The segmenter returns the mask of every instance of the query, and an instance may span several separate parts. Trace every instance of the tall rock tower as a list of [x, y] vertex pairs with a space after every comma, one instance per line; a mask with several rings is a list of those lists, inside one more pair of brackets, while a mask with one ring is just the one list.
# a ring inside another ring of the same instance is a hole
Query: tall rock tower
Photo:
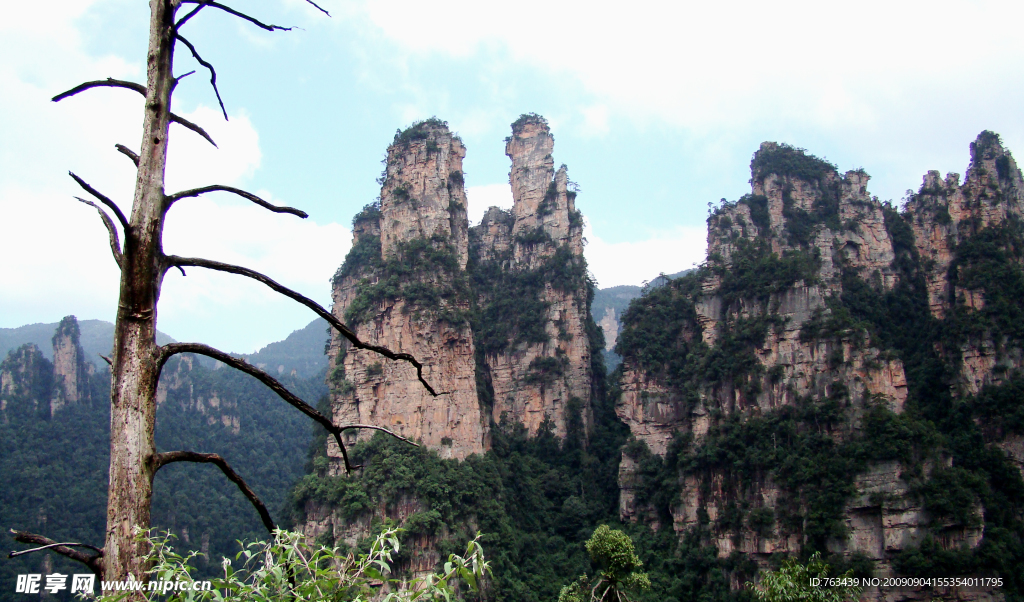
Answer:
[[[1020, 325], [1020, 283], [1012, 268], [1024, 262], [1024, 179], [1011, 154], [1002, 146], [998, 135], [985, 130], [970, 146], [971, 161], [963, 184], [958, 174], [949, 172], [943, 180], [938, 171], [927, 172], [919, 190], [908, 202], [906, 210], [918, 255], [927, 262], [925, 276], [931, 313], [937, 319], [946, 319], [967, 335], [953, 348], [946, 350], [959, 364], [958, 395], [978, 394], [984, 386], [1004, 383], [1008, 375], [1024, 366], [1024, 353], [1021, 341], [1024, 331]], [[1017, 455], [1024, 459], [1023, 445]]]
[[[334, 313], [364, 340], [416, 356], [424, 365], [424, 376], [441, 395], [431, 398], [409, 365], [387, 361], [374, 354], [353, 350], [336, 334], [331, 341], [329, 383], [335, 423], [367, 423], [385, 426], [438, 450], [443, 457], [462, 458], [489, 448], [491, 423], [521, 422], [532, 435], [546, 427], [561, 438], [574, 433], [584, 439], [591, 420], [592, 348], [601, 337], [588, 312], [592, 291], [583, 256], [582, 215], [574, 206], [576, 193], [564, 166], [556, 172], [552, 163], [553, 138], [543, 117], [525, 114], [513, 126], [505, 151], [512, 161], [510, 181], [515, 202], [511, 212], [492, 207], [478, 227], [468, 228], [462, 164], [466, 149], [441, 120], [429, 119], [398, 133], [388, 150], [379, 203], [366, 206], [353, 220], [353, 247], [333, 280]], [[340, 454], [329, 442], [329, 454]]]
[[[332, 410], [336, 423], [368, 423], [387, 427], [438, 450], [443, 457], [460, 458], [486, 450], [488, 421], [481, 410], [476, 391], [475, 352], [470, 320], [471, 295], [466, 270], [468, 255], [468, 226], [462, 168], [465, 147], [444, 123], [432, 118], [397, 134], [388, 152], [379, 205], [370, 205], [354, 219], [354, 246], [334, 279], [333, 312], [367, 341], [416, 356], [424, 365], [424, 376], [441, 395], [433, 398], [419, 382], [414, 368], [406, 363], [389, 361], [375, 354], [351, 348], [335, 334], [329, 351]], [[335, 445], [328, 448], [331, 455], [340, 454]]]
[[[77, 319], [73, 315], [62, 318], [51, 340], [53, 347], [53, 363], [46, 359], [38, 347], [32, 342], [10, 351], [0, 365], [0, 412], [6, 412], [12, 402], [19, 406], [16, 411], [35, 417], [40, 413], [52, 417], [67, 406], [92, 400], [90, 378], [95, 372], [94, 366], [85, 360], [85, 354], [80, 344], [80, 331]], [[6, 413], [0, 420], [6, 420]]]
[[76, 317], [72, 315], [62, 319], [52, 339], [54, 372], [54, 389], [50, 404], [51, 416], [67, 405], [90, 400], [90, 393], [88, 378], [94, 369], [91, 363], [85, 361], [84, 352], [80, 344], [80, 330]]
[[689, 431], [699, 442], [717, 419], [730, 414], [760, 414], [797, 403], [800, 399], [829, 397], [842, 385], [843, 394], [853, 400], [875, 399], [899, 413], [907, 397], [903, 362], [867, 343], [869, 338], [854, 329], [835, 327], [830, 300], [840, 298], [851, 278], [860, 276], [881, 296], [896, 283], [893, 243], [885, 222], [882, 204], [867, 193], [868, 174], [853, 170], [841, 176], [831, 164], [787, 146], [766, 141], [755, 154], [751, 166], [752, 193], [720, 208], [708, 220], [708, 257], [706, 266], [695, 275], [692, 290], [679, 290], [673, 311], [678, 340], [671, 342], [674, 359], [644, 362], [640, 355], [654, 357], [653, 342], [641, 340], [636, 332], [624, 334], [627, 353], [622, 380], [623, 394], [615, 410], [637, 438], [663, 456], [677, 431]]
[[507, 138], [506, 151], [512, 162], [510, 177], [514, 203], [511, 213], [492, 207], [471, 234], [472, 270], [481, 316], [476, 335], [484, 397], [490, 400], [493, 420], [498, 424], [504, 419], [522, 422], [533, 435], [547, 419], [557, 435], [564, 436], [575, 427], [585, 432], [591, 418], [592, 358], [591, 339], [595, 334], [588, 308], [592, 292], [583, 255], [582, 214], [575, 209], [575, 187], [570, 184], [564, 164], [556, 173], [552, 155], [554, 140], [546, 121], [540, 115], [524, 115], [512, 125], [512, 136]]

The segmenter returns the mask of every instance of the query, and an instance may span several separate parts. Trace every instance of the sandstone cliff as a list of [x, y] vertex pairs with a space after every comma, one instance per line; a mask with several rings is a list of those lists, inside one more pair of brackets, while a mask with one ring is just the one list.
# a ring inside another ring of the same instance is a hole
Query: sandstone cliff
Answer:
[[819, 336], [822, 325], [832, 317], [828, 301], [843, 294], [843, 272], [860, 274], [881, 292], [891, 289], [897, 277], [891, 267], [894, 255], [892, 242], [884, 223], [882, 204], [867, 195], [867, 174], [852, 171], [841, 177], [829, 164], [805, 157], [804, 171], [791, 169], [786, 163], [802, 156], [796, 150], [765, 142], [755, 156], [752, 166], [753, 193], [722, 207], [709, 219], [707, 264], [698, 277], [700, 290], [686, 300], [691, 320], [679, 325], [681, 337], [688, 342], [698, 340], [717, 353], [741, 356], [749, 363], [741, 369], [729, 368], [701, 379], [701, 392], [682, 404], [671, 387], [634, 361], [626, 361], [622, 381], [624, 395], [616, 407], [620, 417], [656, 454], [664, 454], [671, 439], [680, 429], [692, 431], [698, 441], [708, 431], [710, 411], [759, 413], [795, 403], [800, 397], [831, 395], [834, 383], [843, 383], [851, 400], [880, 399], [899, 413], [907, 395], [903, 365], [898, 359], [881, 357], [878, 349], [862, 345], [864, 336], [854, 329], [841, 329], [832, 336]]
[[36, 413], [41, 403], [48, 403], [53, 387], [53, 365], [44, 357], [38, 347], [30, 343], [9, 352], [8, 355], [0, 365], [0, 408], [5, 421], [8, 405], [15, 399], [26, 399], [30, 401], [24, 409], [31, 413]]
[[[921, 564], [920, 549], [955, 551], [967, 559], [988, 535], [982, 517], [995, 512], [981, 494], [966, 492], [953, 511], [948, 500], [964, 479], [989, 480], [947, 442], [966, 426], [951, 400], [985, 392], [963, 402], [982, 436], [1020, 469], [1018, 426], [995, 416], [993, 399], [1008, 397], [990, 386], [1017, 379], [1023, 336], [1007, 322], [1016, 313], [1006, 289], [1022, 279], [1020, 245], [1021, 174], [994, 134], [984, 132], [971, 147], [972, 165], [962, 186], [954, 173], [943, 181], [932, 171], [902, 213], [868, 195], [868, 175], [859, 170], [840, 175], [834, 166], [786, 145], [764, 143], [751, 161], [752, 193], [717, 209], [708, 219], [708, 261], [699, 271], [645, 295], [627, 310], [618, 348], [624, 359], [617, 412], [636, 440], [626, 448], [620, 468], [620, 517], [686, 533], [697, 532], [725, 558], [736, 551], [764, 566], [770, 553], [796, 553], [808, 547], [871, 562], [875, 576], [902, 574]], [[943, 590], [874, 590], [866, 591], [868, 599], [928, 599], [961, 594]], [[659, 473], [677, 494], [670, 504], [652, 495], [650, 478]], [[964, 592], [965, 599], [999, 599], [998, 590]]]
[[[441, 395], [432, 398], [418, 381], [412, 367], [353, 349], [335, 333], [330, 343], [328, 380], [332, 416], [337, 424], [360, 423], [385, 426], [436, 451], [441, 458], [461, 460], [490, 448], [492, 428], [521, 423], [531, 435], [541, 431], [585, 441], [590, 422], [594, 367], [591, 349], [601, 349], [600, 331], [588, 312], [593, 292], [583, 257], [582, 216], [575, 208], [575, 185], [568, 180], [566, 168], [553, 169], [553, 138], [544, 119], [530, 114], [516, 122], [506, 144], [514, 202], [511, 212], [491, 207], [478, 227], [468, 228], [462, 164], [466, 151], [460, 140], [435, 118], [398, 133], [388, 150], [379, 203], [366, 206], [353, 220], [353, 247], [333, 279], [333, 312], [363, 339], [416, 357], [424, 364], [424, 376]], [[432, 570], [439, 561], [440, 541], [465, 538], [476, 529], [471, 520], [436, 524], [436, 515], [406, 482], [398, 492], [359, 510], [312, 495], [303, 501], [307, 536], [352, 545], [372, 532], [372, 521], [395, 519], [414, 534], [401, 570], [416, 573]], [[338, 487], [357, 487], [343, 473], [336, 443], [326, 439], [326, 459], [314, 467], [317, 479], [334, 479]], [[350, 442], [369, 438], [372, 432], [348, 434]], [[371, 457], [369, 470], [387, 470], [373, 463], [388, 461]]]
[[[353, 247], [334, 279], [333, 313], [354, 328], [362, 339], [416, 356], [424, 365], [424, 377], [443, 395], [433, 398], [424, 390], [410, 366], [381, 359], [373, 353], [352, 350], [335, 333], [329, 350], [332, 411], [336, 422], [377, 424], [423, 442], [447, 458], [462, 458], [488, 449], [490, 425], [505, 420], [522, 423], [534, 434], [546, 423], [561, 437], [576, 423], [582, 433], [589, 422], [592, 379], [589, 301], [591, 291], [582, 254], [582, 216], [574, 207], [575, 192], [564, 168], [553, 170], [553, 138], [544, 119], [531, 114], [516, 122], [505, 149], [512, 162], [510, 177], [514, 201], [511, 213], [492, 207], [478, 227], [468, 228], [462, 164], [466, 151], [460, 139], [434, 118], [398, 133], [388, 151], [379, 204], [367, 206], [353, 221]], [[351, 440], [370, 435], [351, 433]], [[328, 443], [331, 455], [341, 453]]]
[[50, 402], [51, 415], [69, 404], [90, 400], [89, 376], [95, 371], [92, 363], [85, 360], [84, 352], [80, 344], [80, 330], [75, 316], [66, 316], [60, 323], [52, 339], [53, 347], [54, 381], [55, 387]]
[[[465, 148], [442, 122], [429, 119], [399, 134], [389, 148], [379, 207], [370, 206], [354, 220], [354, 247], [334, 280], [333, 311], [364, 340], [416, 356], [424, 365], [424, 376], [441, 395], [433, 398], [420, 384], [412, 365], [385, 360], [373, 353], [350, 349], [334, 334], [329, 354], [332, 411], [336, 422], [383, 425], [438, 450], [444, 457], [461, 458], [485, 450], [489, 424], [477, 397], [474, 341], [468, 317], [472, 300], [465, 270], [468, 258], [468, 226], [462, 168]], [[351, 433], [350, 438], [367, 437], [370, 433]], [[341, 454], [332, 445], [331, 454]]]
[[591, 420], [592, 353], [600, 353], [600, 347], [593, 346], [589, 308], [592, 292], [583, 258], [582, 215], [575, 207], [576, 194], [563, 165], [556, 173], [552, 156], [554, 141], [546, 121], [537, 115], [524, 115], [512, 125], [512, 136], [507, 139], [506, 154], [512, 161], [510, 176], [514, 203], [511, 213], [492, 208], [471, 234], [474, 280], [481, 316], [476, 335], [483, 357], [480, 367], [491, 403], [491, 418], [496, 424], [505, 419], [523, 423], [532, 435], [549, 419], [557, 436], [566, 436], [570, 421], [579, 421], [584, 431]]
[[92, 401], [92, 391], [90, 380], [95, 370], [91, 362], [86, 362], [80, 340], [80, 334], [77, 319], [73, 316], [67, 316], [61, 320], [52, 338], [53, 352], [53, 362], [48, 361], [35, 344], [27, 344], [11, 351], [0, 366], [0, 411], [6, 410], [9, 399], [16, 397], [28, 401], [32, 407], [23, 409], [33, 412], [38, 408], [46, 408], [46, 414], [51, 417], [68, 405]]
[[238, 404], [233, 395], [224, 395], [229, 391], [229, 387], [218, 387], [202, 376], [196, 377], [197, 357], [190, 355], [181, 355], [168, 361], [162, 372], [157, 391], [157, 399], [158, 409], [169, 402], [174, 405], [176, 410], [196, 413], [205, 417], [208, 426], [220, 424], [234, 434], [240, 433], [240, 415]]
[[906, 208], [918, 253], [928, 264], [925, 277], [927, 282], [929, 307], [936, 318], [950, 317], [950, 323], [982, 322], [971, 326], [969, 336], [955, 349], [946, 350], [960, 357], [960, 389], [966, 394], [977, 394], [985, 385], [1002, 383], [1005, 377], [1023, 365], [1019, 338], [1014, 342], [1014, 333], [997, 327], [999, 322], [1014, 319], [1006, 306], [985, 308], [986, 302], [1019, 304], [1020, 298], [1003, 298], [990, 289], [986, 297], [987, 276], [1004, 280], [1003, 285], [1012, 286], [1013, 275], [992, 262], [985, 251], [999, 248], [1019, 264], [1021, 250], [1014, 247], [1014, 238], [1019, 237], [1020, 220], [1024, 214], [1024, 183], [1016, 163], [995, 134], [984, 132], [971, 146], [971, 162], [962, 185], [959, 174], [949, 172], [944, 179], [935, 171], [929, 171], [916, 195], [912, 194]]

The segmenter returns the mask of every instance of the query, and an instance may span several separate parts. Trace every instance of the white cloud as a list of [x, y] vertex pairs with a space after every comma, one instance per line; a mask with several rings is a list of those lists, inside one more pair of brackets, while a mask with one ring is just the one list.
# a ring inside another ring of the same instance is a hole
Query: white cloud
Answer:
[[230, 116], [226, 122], [219, 110], [200, 105], [195, 111], [181, 115], [186, 119], [201, 125], [216, 143], [216, 148], [198, 135], [172, 123], [172, 139], [168, 148], [168, 163], [166, 177], [166, 188], [170, 191], [194, 188], [212, 184], [237, 184], [250, 178], [259, 167], [261, 159], [258, 134], [244, 110]]
[[[165, 248], [168, 253], [186, 256], [196, 256], [244, 266], [260, 272], [325, 306], [330, 307], [330, 277], [342, 262], [351, 244], [351, 230], [337, 223], [321, 224], [286, 214], [274, 214], [241, 200], [229, 200], [230, 195], [220, 193], [215, 201], [212, 197], [183, 200], [173, 207], [166, 223]], [[187, 278], [176, 271], [168, 272], [161, 295], [161, 329], [176, 337], [202, 341], [234, 351], [251, 352], [270, 342], [281, 339], [316, 318], [310, 310], [250, 279], [197, 268], [186, 268]], [[259, 190], [260, 197], [275, 204], [289, 204]]]
[[0, 300], [2, 327], [13, 327], [28, 323], [56, 321], [66, 315], [113, 320], [117, 299], [119, 273], [110, 251], [106, 231], [94, 209], [73, 200], [69, 195], [5, 186], [0, 192], [0, 212], [3, 216], [4, 235], [0, 237], [0, 253], [5, 259], [0, 265]]
[[[869, 0], [854, 5], [801, 0], [765, 3], [752, 0], [726, 3], [641, 1], [616, 10], [582, 9], [577, 1], [523, 0], [512, 11], [500, 5], [463, 0], [424, 3], [417, 0], [365, 0], [364, 16], [395, 42], [414, 52], [436, 52], [463, 59], [502, 44], [513, 58], [546, 71], [576, 78], [584, 88], [618, 111], [641, 120], [649, 118], [702, 131], [722, 125], [744, 126], [763, 120], [809, 119], [824, 127], [839, 123], [855, 128], [873, 125], [880, 109], [891, 109], [890, 101], [916, 95], [933, 82], [965, 77], [984, 83], [1018, 72], [1024, 44], [1015, 27], [1024, 15], [1024, 3], [949, 0], [904, 2]], [[967, 98], [978, 92], [969, 85], [951, 85], [947, 93]], [[437, 31], [457, 31], [459, 35], [438, 35]]]
[[639, 285], [645, 280], [649, 280], [661, 273], [671, 274], [694, 267], [705, 260], [706, 254], [706, 229], [696, 227], [678, 227], [668, 231], [654, 232], [651, 238], [642, 241], [610, 243], [595, 235], [588, 222], [584, 229], [584, 235], [588, 242], [584, 251], [589, 269], [601, 288], [622, 285]]
[[584, 121], [582, 131], [583, 137], [588, 138], [599, 138], [609, 133], [609, 108], [603, 104], [583, 108], [582, 111]]
[[467, 208], [470, 226], [479, 224], [486, 210], [492, 206], [496, 206], [508, 210], [513, 206], [513, 199], [509, 183], [466, 187], [466, 191], [468, 204]]
[[94, 210], [75, 201], [72, 195], [87, 196], [66, 174], [70, 169], [126, 208], [130, 205], [134, 170], [130, 162], [113, 149], [115, 142], [137, 147], [143, 104], [141, 96], [126, 90], [93, 89], [55, 104], [49, 98], [84, 81], [107, 77], [136, 79], [142, 68], [113, 56], [91, 57], [81, 51], [79, 33], [73, 22], [94, 2], [61, 1], [55, 4], [17, 3], [0, 25], [0, 56], [24, 58], [0, 61], [0, 79], [6, 83], [0, 88], [0, 173], [0, 254], [9, 259], [1, 263], [0, 322], [7, 327], [31, 322], [54, 321], [68, 314], [112, 320], [116, 306], [118, 274], [109, 250], [107, 234]]

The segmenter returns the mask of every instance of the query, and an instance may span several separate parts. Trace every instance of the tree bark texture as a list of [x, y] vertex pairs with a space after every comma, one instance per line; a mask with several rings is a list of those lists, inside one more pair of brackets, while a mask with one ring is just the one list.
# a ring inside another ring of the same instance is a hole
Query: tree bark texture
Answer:
[[154, 428], [159, 371], [157, 346], [155, 341], [157, 305], [163, 275], [162, 231], [164, 212], [164, 182], [170, 114], [170, 98], [175, 82], [173, 75], [174, 14], [179, 0], [150, 0], [151, 14], [147, 62], [147, 80], [144, 123], [130, 224], [125, 233], [118, 308], [116, 318], [111, 393], [111, 445], [104, 571], [104, 580], [145, 579], [147, 545], [136, 541], [136, 527], [149, 529], [153, 476], [153, 469], [149, 459], [155, 452]]

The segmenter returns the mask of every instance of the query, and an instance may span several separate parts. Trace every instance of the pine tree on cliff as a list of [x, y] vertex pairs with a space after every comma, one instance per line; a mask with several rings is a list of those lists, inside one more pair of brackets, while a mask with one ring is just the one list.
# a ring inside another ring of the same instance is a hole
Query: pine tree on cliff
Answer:
[[[360, 424], [334, 425], [332, 420], [298, 398], [265, 372], [226, 353], [200, 343], [177, 343], [160, 346], [155, 343], [157, 307], [162, 280], [168, 270], [198, 267], [249, 277], [313, 310], [356, 347], [416, 366], [419, 381], [433, 395], [437, 395], [424, 378], [421, 364], [412, 355], [365, 343], [330, 312], [310, 299], [251, 269], [205, 259], [164, 255], [162, 245], [164, 217], [175, 202], [218, 190], [238, 195], [272, 212], [307, 217], [306, 213], [295, 208], [275, 206], [250, 193], [230, 186], [214, 185], [168, 194], [163, 190], [170, 123], [178, 123], [217, 146], [203, 128], [171, 112], [172, 92], [185, 75], [173, 75], [173, 57], [178, 42], [207, 70], [225, 120], [228, 116], [216, 85], [216, 70], [183, 34], [183, 27], [203, 9], [220, 10], [268, 31], [291, 29], [266, 23], [213, 0], [149, 0], [151, 9], [146, 84], [110, 79], [87, 82], [52, 98], [56, 102], [98, 86], [131, 90], [146, 97], [142, 142], [139, 154], [118, 143], [115, 147], [138, 167], [131, 216], [125, 216], [116, 203], [75, 174], [70, 174], [80, 187], [111, 211], [117, 223], [104, 209], [90, 200], [78, 199], [96, 209], [108, 230], [111, 250], [121, 272], [119, 301], [116, 319], [113, 357], [105, 358], [111, 366], [111, 442], [106, 541], [102, 548], [80, 543], [57, 543], [42, 535], [14, 532], [16, 541], [42, 545], [19, 554], [49, 549], [83, 563], [107, 581], [146, 577], [147, 543], [136, 539], [136, 528], [149, 529], [153, 476], [164, 465], [178, 461], [214, 463], [253, 503], [268, 530], [276, 528], [266, 508], [238, 474], [218, 455], [184, 451], [157, 453], [154, 439], [157, 385], [163, 365], [174, 354], [191, 353], [208, 356], [257, 378], [294, 407], [322, 425], [337, 441], [348, 469], [352, 468], [340, 433], [350, 429], [376, 429], [404, 439], [382, 427]], [[305, 1], [321, 11], [328, 12], [310, 0]], [[125, 241], [122, 249], [118, 225]]]

